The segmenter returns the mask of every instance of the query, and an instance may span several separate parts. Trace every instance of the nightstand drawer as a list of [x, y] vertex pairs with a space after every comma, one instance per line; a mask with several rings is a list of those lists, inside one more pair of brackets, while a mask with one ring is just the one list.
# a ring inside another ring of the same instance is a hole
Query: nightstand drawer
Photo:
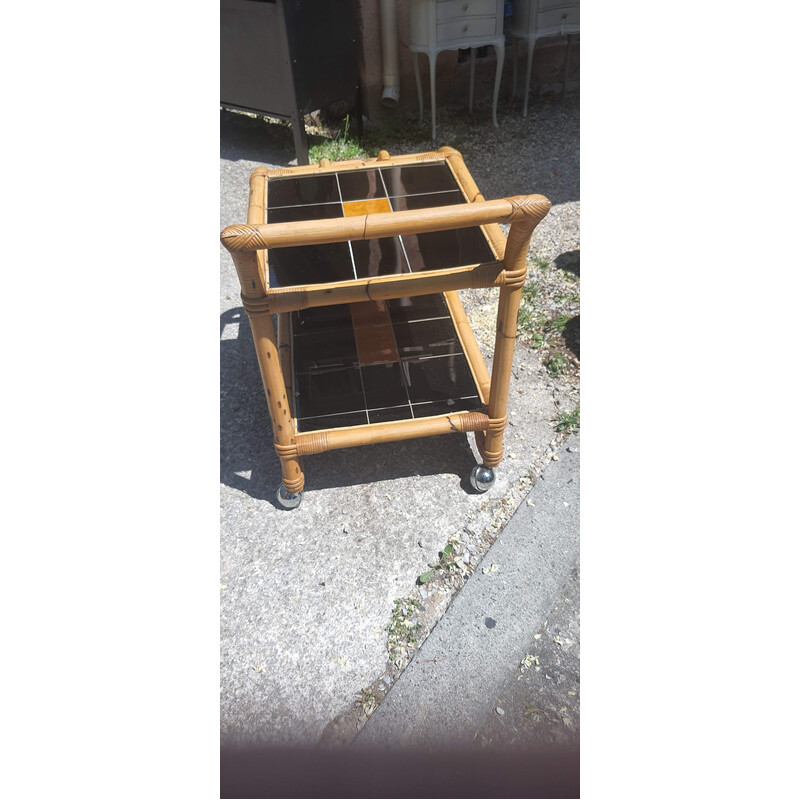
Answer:
[[541, 33], [547, 30], [557, 31], [564, 26], [568, 26], [572, 28], [579, 26], [580, 10], [580, 6], [569, 6], [548, 10], [540, 11], [537, 16], [537, 31]]
[[579, 3], [577, 0], [540, 0], [538, 6], [539, 12], [545, 11], [550, 9], [554, 9], [568, 7], [577, 7]]
[[475, 16], [490, 15], [495, 13], [497, 9], [497, 5], [496, 0], [446, 0], [443, 2], [437, 2], [436, 7], [436, 18], [438, 23], [457, 19], [463, 16]]
[[483, 17], [470, 17], [437, 25], [437, 43], [474, 39], [476, 37], [487, 37], [496, 35], [497, 21], [494, 17], [487, 18]]

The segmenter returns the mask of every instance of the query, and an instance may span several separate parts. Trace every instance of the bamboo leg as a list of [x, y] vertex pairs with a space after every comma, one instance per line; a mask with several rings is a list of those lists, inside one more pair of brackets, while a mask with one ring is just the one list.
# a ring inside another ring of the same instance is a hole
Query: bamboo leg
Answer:
[[304, 486], [304, 476], [301, 463], [297, 453], [294, 428], [288, 397], [271, 315], [267, 312], [250, 314], [250, 322], [264, 388], [266, 393], [273, 430], [275, 448], [280, 460], [283, 484], [288, 492], [295, 494], [301, 492]]
[[527, 198], [512, 198], [514, 210], [504, 258], [505, 282], [500, 291], [495, 344], [488, 409], [490, 420], [488, 429], [482, 442], [477, 442], [485, 467], [494, 468], [500, 463], [503, 453], [503, 436], [507, 421], [507, 410], [511, 372], [517, 329], [517, 321], [522, 289], [525, 281], [527, 266], [527, 254], [531, 236], [541, 217], [536, 205]]
[[259, 272], [256, 252], [225, 242], [234, 261], [242, 291], [242, 301], [248, 315], [271, 420], [276, 452], [280, 459], [283, 485], [290, 494], [300, 494], [304, 485], [304, 476], [297, 452], [294, 425], [287, 393], [274, 326]]

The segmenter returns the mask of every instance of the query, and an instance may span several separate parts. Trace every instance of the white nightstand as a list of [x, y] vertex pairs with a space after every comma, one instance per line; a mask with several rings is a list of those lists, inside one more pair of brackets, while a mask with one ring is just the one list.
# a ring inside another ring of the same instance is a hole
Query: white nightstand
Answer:
[[435, 90], [437, 54], [442, 51], [470, 48], [470, 72], [469, 111], [472, 111], [474, 88], [475, 48], [487, 45], [495, 46], [497, 61], [492, 112], [494, 126], [498, 127], [496, 112], [504, 57], [505, 41], [503, 29], [503, 16], [504, 0], [410, 0], [410, 44], [419, 100], [420, 123], [423, 119], [423, 98], [418, 59], [420, 53], [426, 53], [429, 57], [432, 128], [432, 140], [436, 135], [436, 103]]
[[524, 39], [527, 43], [527, 60], [523, 109], [523, 116], [527, 116], [527, 110], [533, 54], [536, 41], [541, 38], [566, 35], [579, 32], [580, 11], [579, 0], [514, 0], [510, 31], [513, 41], [513, 67], [512, 100], [516, 93], [517, 55], [517, 39]]

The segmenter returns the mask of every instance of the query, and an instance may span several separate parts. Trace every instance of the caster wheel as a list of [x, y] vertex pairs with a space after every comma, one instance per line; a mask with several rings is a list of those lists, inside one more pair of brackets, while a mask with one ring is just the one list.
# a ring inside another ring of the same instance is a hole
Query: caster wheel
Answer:
[[482, 493], [488, 491], [494, 483], [496, 477], [494, 469], [481, 465], [476, 465], [472, 470], [470, 474], [470, 483], [475, 490]]
[[300, 503], [302, 499], [302, 492], [295, 494], [288, 492], [283, 484], [281, 484], [277, 491], [276, 496], [278, 502], [281, 507], [288, 509], [296, 508]]

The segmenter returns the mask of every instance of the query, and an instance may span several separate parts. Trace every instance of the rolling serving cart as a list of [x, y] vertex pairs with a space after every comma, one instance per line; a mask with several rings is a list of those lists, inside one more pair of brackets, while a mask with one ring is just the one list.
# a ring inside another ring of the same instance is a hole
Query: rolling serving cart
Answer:
[[[456, 149], [444, 147], [435, 152], [393, 157], [383, 150], [377, 158], [280, 169], [257, 168], [251, 175], [247, 225], [228, 226], [220, 235], [235, 264], [252, 332], [283, 475], [276, 498], [286, 509], [298, 506], [305, 482], [300, 458], [333, 449], [456, 432], [474, 432], [483, 463], [473, 469], [469, 480], [477, 491], [487, 491], [501, 458], [517, 320], [530, 236], [551, 206], [544, 196], [532, 195], [485, 201]], [[500, 286], [492, 375], [486, 368], [456, 289]], [[507, 242], [498, 223], [511, 223]]]

